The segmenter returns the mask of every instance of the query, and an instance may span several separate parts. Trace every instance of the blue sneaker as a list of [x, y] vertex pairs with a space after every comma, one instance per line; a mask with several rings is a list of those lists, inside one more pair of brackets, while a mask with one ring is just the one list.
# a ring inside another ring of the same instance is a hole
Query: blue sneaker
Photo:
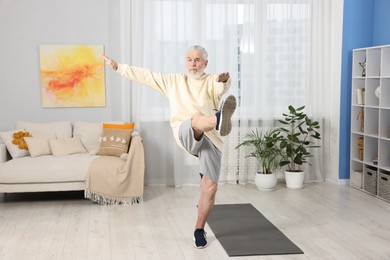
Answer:
[[194, 233], [194, 238], [193, 236], [194, 242], [194, 246], [199, 249], [204, 248], [207, 246], [207, 240], [206, 231], [205, 233], [204, 229], [196, 229]]
[[221, 107], [219, 111], [215, 114], [217, 118], [216, 130], [218, 130], [221, 136], [227, 136], [231, 131], [232, 127], [231, 118], [237, 106], [236, 99], [233, 95], [229, 95], [221, 105]]

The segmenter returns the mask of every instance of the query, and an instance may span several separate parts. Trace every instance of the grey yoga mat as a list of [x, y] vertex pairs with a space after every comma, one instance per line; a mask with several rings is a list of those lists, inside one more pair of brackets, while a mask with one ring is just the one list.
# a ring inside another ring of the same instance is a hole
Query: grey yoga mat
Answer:
[[219, 205], [215, 205], [211, 213], [207, 222], [218, 240], [221, 244], [229, 256], [269, 255], [294, 254], [303, 254], [303, 251], [292, 242], [277, 228], [269, 221], [255, 208], [250, 204], [223, 204]]

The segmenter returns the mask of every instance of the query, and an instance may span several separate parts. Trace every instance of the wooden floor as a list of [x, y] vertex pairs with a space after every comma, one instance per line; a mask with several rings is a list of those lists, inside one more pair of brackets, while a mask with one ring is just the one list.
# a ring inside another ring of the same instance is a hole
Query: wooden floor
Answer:
[[[146, 187], [144, 200], [141, 204], [129, 206], [100, 206], [82, 198], [82, 193], [78, 192], [56, 193], [10, 194], [0, 197], [0, 259], [168, 259], [225, 259], [229, 258], [211, 230], [207, 227], [209, 246], [205, 249], [197, 249], [193, 247], [192, 234], [196, 216], [196, 206], [199, 193], [199, 187], [174, 188], [170, 187]], [[300, 190], [289, 190], [280, 183], [276, 190], [271, 192], [257, 191], [253, 185], [221, 185], [217, 194], [217, 204], [236, 203], [251, 203], [291, 240], [304, 251], [304, 255], [233, 257], [235, 259], [390, 259], [390, 204], [353, 188], [326, 183], [310, 183]]]

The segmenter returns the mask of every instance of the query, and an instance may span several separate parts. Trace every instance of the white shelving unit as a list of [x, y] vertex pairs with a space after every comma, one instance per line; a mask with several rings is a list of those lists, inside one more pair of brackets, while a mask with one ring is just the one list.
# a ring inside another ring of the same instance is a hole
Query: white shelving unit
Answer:
[[[390, 202], [390, 45], [356, 49], [353, 51], [352, 74], [351, 111], [351, 133], [350, 186], [361, 190]], [[379, 98], [376, 94], [379, 86], [380, 92]], [[364, 72], [363, 65], [365, 65], [365, 74]]]

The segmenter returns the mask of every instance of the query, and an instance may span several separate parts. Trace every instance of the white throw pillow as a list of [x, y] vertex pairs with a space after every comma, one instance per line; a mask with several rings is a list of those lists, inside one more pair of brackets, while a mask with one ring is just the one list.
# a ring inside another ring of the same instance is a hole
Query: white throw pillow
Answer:
[[79, 153], [85, 153], [87, 152], [81, 142], [80, 137], [75, 137], [73, 138], [54, 139], [50, 139], [49, 142], [51, 150], [54, 156], [58, 156], [74, 154]]
[[82, 122], [78, 121], [74, 123], [74, 128], [73, 135], [74, 137], [78, 137], [82, 140], [81, 141], [84, 146], [90, 153], [93, 152], [97, 153], [100, 144], [99, 140], [102, 134], [103, 130], [103, 124], [101, 123], [96, 123]]
[[33, 136], [40, 136], [54, 134], [59, 138], [71, 138], [72, 136], [72, 125], [70, 121], [61, 121], [55, 122], [41, 123], [37, 123], [22, 121], [17, 121], [16, 123], [17, 129], [24, 129], [24, 130], [29, 132]]
[[[76, 121], [74, 124], [73, 136], [76, 137], [76, 136], [80, 137], [82, 143], [89, 153], [93, 155], [96, 155], [99, 149], [100, 145], [100, 139], [102, 135], [103, 131], [103, 122], [96, 123], [92, 122], [88, 122]], [[121, 121], [114, 121], [112, 122], [106, 122], [108, 123], [112, 123], [123, 124], [123, 122]]]
[[24, 139], [27, 144], [31, 157], [35, 157], [44, 155], [48, 155], [52, 154], [49, 142], [50, 139], [56, 139], [56, 135], [51, 135], [53, 136], [39, 137], [25, 137]]
[[12, 143], [13, 138], [13, 134], [17, 132], [24, 131], [22, 130], [14, 130], [12, 131], [0, 132], [0, 137], [6, 146], [12, 158], [14, 159], [22, 157], [27, 156], [29, 155], [29, 151], [24, 149], [21, 149], [18, 147], [19, 146]]

